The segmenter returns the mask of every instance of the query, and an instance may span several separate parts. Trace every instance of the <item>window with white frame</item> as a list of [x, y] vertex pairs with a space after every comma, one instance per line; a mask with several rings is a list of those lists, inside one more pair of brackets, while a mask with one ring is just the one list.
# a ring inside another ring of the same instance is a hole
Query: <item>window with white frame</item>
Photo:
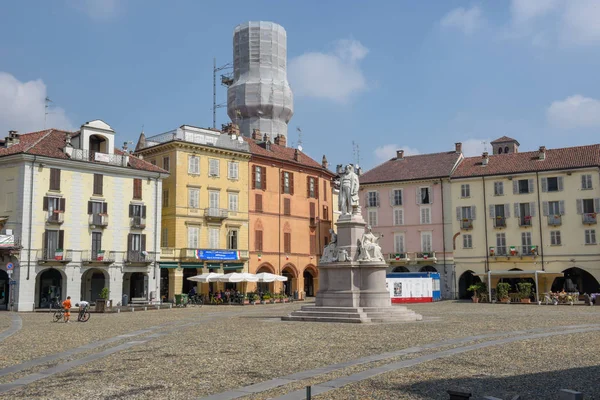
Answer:
[[500, 196], [504, 195], [504, 187], [503, 182], [499, 181], [500, 182], [494, 182], [494, 195], [496, 196]]
[[461, 212], [461, 219], [464, 220], [473, 220], [474, 218], [474, 211], [473, 213], [474, 207], [472, 206], [466, 206], [460, 208]]
[[432, 252], [432, 232], [421, 232], [421, 248], [422, 252], [427, 253]]
[[463, 235], [463, 248], [467, 249], [471, 249], [472, 247], [472, 235], [470, 234], [467, 234]]
[[377, 226], [378, 219], [377, 218], [377, 210], [369, 210], [368, 213], [368, 224], [372, 227]]
[[219, 249], [220, 247], [220, 229], [218, 228], [209, 228], [209, 248], [214, 249]]
[[497, 233], [496, 236], [496, 253], [499, 255], [506, 255], [507, 253], [506, 238], [506, 234], [504, 233]]
[[402, 189], [394, 189], [392, 192], [392, 206], [400, 206], [402, 205], [403, 197], [403, 193]]
[[554, 246], [558, 246], [562, 244], [561, 237], [561, 232], [559, 231], [551, 231], [550, 233], [551, 245]]
[[200, 189], [196, 188], [189, 188], [188, 191], [188, 199], [189, 199], [188, 203], [188, 207], [192, 209], [198, 209], [200, 206], [199, 200], [200, 194]]
[[238, 241], [239, 233], [237, 229], [231, 229], [228, 233], [228, 249], [232, 249], [233, 250], [238, 249]]
[[378, 207], [379, 205], [379, 196], [378, 192], [374, 191], [371, 191], [367, 193], [367, 207]]
[[228, 164], [228, 178], [231, 179], [238, 179], [239, 177], [239, 163], [237, 162], [229, 161]]
[[596, 244], [596, 238], [595, 229], [588, 229], [590, 230], [585, 230], [585, 243], [586, 245], [591, 244]]
[[228, 196], [228, 207], [229, 211], [238, 211], [238, 201], [239, 197], [238, 193], [229, 193]]
[[421, 207], [420, 210], [420, 223], [423, 224], [430, 224], [431, 222], [431, 208], [429, 207]]
[[219, 208], [220, 204], [220, 192], [216, 191], [209, 191], [209, 207], [212, 208]]
[[191, 174], [200, 174], [200, 158], [197, 156], [190, 156], [188, 160], [188, 173]]
[[417, 190], [417, 204], [431, 204], [432, 202], [431, 188], [429, 187], [422, 187], [418, 189]]
[[209, 176], [217, 177], [220, 175], [219, 166], [220, 168], [220, 163], [218, 159], [209, 159]]
[[522, 245], [521, 254], [525, 255], [526, 254], [530, 254], [531, 250], [532, 243], [531, 232], [523, 232], [521, 233]]
[[405, 247], [404, 243], [405, 243], [404, 233], [395, 233], [394, 236], [394, 252], [398, 254], [399, 253], [404, 253], [405, 251]]
[[581, 176], [582, 180], [582, 189], [587, 190], [589, 190], [593, 188], [592, 185], [592, 175], [590, 174], [586, 174]]
[[470, 196], [470, 184], [462, 184], [461, 187], [461, 197], [464, 198], [469, 198]]
[[161, 247], [165, 248], [168, 247], [168, 228], [162, 228], [161, 241]]
[[403, 209], [401, 208], [396, 208], [393, 210], [394, 216], [394, 225], [402, 225], [404, 224], [403, 215]]
[[187, 228], [188, 232], [188, 248], [192, 248], [195, 249], [199, 247], [200, 239], [200, 228], [191, 226]]

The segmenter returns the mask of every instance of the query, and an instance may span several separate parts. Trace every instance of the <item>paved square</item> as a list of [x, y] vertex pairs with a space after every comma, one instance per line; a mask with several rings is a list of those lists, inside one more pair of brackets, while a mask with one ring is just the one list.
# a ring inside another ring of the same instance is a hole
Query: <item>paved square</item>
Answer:
[[475, 304], [449, 301], [440, 303], [413, 305], [409, 307], [424, 316], [424, 321], [402, 324], [368, 325], [285, 322], [276, 319], [301, 306], [297, 303], [241, 307], [223, 306], [112, 314], [93, 314], [88, 323], [51, 323], [51, 315], [46, 313], [0, 314], [0, 335], [19, 322], [23, 328], [2, 340], [2, 356], [0, 360], [0, 398], [23, 399], [39, 398], [48, 399], [149, 399], [166, 398], [189, 399], [265, 399], [274, 398], [303, 399], [305, 386], [313, 385], [313, 399], [418, 399], [447, 398], [447, 389], [466, 388], [477, 398], [488, 395], [504, 398], [517, 394], [533, 399], [554, 398], [561, 387], [583, 391], [587, 398], [600, 398], [600, 387], [595, 383], [600, 372], [600, 307]]

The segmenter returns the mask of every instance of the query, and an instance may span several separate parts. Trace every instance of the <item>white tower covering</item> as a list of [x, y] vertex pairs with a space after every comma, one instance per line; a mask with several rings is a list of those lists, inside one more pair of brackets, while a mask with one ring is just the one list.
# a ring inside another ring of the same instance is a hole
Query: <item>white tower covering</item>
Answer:
[[254, 129], [260, 129], [262, 134], [268, 134], [272, 139], [279, 135], [287, 136], [287, 125], [293, 114], [293, 95], [287, 79], [286, 65], [287, 61], [286, 32], [282, 26], [271, 22], [258, 21], [240, 24], [235, 28], [233, 40], [234, 58], [234, 72], [233, 83], [228, 89], [228, 114], [232, 121], [239, 125], [241, 133], [245, 136], [251, 136]]

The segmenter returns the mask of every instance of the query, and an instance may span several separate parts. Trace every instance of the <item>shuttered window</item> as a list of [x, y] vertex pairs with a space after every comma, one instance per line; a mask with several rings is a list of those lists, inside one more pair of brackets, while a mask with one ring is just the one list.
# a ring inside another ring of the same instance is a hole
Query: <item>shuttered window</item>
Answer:
[[309, 235], [310, 251], [310, 253], [311, 255], [316, 254], [317, 245], [316, 244], [316, 235]]
[[134, 182], [133, 189], [133, 198], [136, 199], [142, 199], [142, 180], [140, 179], [134, 179], [133, 184]]
[[310, 218], [315, 218], [316, 216], [316, 210], [315, 203], [309, 203], [309, 212]]
[[163, 208], [168, 207], [169, 207], [169, 192], [168, 190], [164, 190], [163, 193], [163, 200], [162, 198], [163, 205], [162, 203]]
[[94, 174], [93, 193], [95, 195], [102, 195], [103, 193], [103, 175], [99, 174]]
[[255, 211], [257, 212], [261, 212], [263, 211], [262, 196], [261, 194], [255, 194]]
[[200, 205], [199, 202], [200, 190], [197, 188], [189, 188], [188, 191], [188, 207], [192, 209], [198, 209]]
[[188, 173], [191, 174], [200, 174], [200, 170], [199, 157], [195, 156], [190, 156], [188, 160]]
[[234, 212], [238, 211], [238, 199], [239, 197], [238, 193], [229, 193], [228, 195], [228, 199], [229, 211], [233, 211]]
[[170, 171], [170, 161], [169, 157], [163, 157], [163, 169], [167, 171]]
[[219, 249], [220, 247], [220, 229], [218, 228], [210, 228], [209, 231], [209, 247], [212, 249]]
[[200, 236], [199, 232], [200, 228], [198, 227], [188, 227], [188, 248], [192, 248], [195, 249], [199, 247], [199, 241]]
[[230, 161], [229, 163], [228, 161], [228, 178], [231, 179], [238, 179], [239, 175], [238, 173], [239, 171], [239, 163]]
[[394, 234], [394, 249], [395, 253], [404, 253], [405, 251], [404, 238], [404, 234], [403, 234], [398, 233]]
[[404, 221], [403, 220], [403, 209], [401, 208], [398, 208], [394, 209], [394, 225], [403, 225]]
[[329, 221], [329, 215], [328, 208], [327, 206], [323, 206], [323, 215], [322, 217], [324, 221]]
[[281, 182], [281, 192], [285, 194], [295, 195], [294, 194], [294, 174], [290, 172], [284, 171], [282, 171]]
[[258, 251], [263, 251], [263, 231], [259, 230], [256, 230], [255, 233], [255, 250]]
[[209, 159], [209, 176], [218, 177], [220, 174], [220, 163], [218, 159]]
[[288, 215], [287, 216], [291, 215], [291, 201], [289, 198], [285, 198], [284, 201], [284, 215]]
[[318, 182], [317, 178], [311, 177], [307, 177], [307, 197], [310, 198], [318, 198], [318, 190], [319, 190], [318, 186]]
[[50, 185], [49, 190], [53, 190], [60, 191], [60, 185], [61, 169], [51, 168], [50, 171]]
[[284, 233], [284, 252], [288, 254], [292, 253], [291, 252], [291, 233]]
[[255, 165], [252, 169], [252, 189], [259, 189], [266, 190], [266, 167], [263, 167]]

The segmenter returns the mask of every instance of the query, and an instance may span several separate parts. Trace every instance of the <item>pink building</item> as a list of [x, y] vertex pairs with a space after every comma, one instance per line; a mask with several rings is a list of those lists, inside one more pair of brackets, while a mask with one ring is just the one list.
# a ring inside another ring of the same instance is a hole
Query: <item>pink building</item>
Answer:
[[388, 272], [423, 272], [427, 271], [440, 273], [442, 295], [447, 298], [451, 297], [454, 267], [452, 243], [452, 203], [449, 177], [462, 159], [461, 143], [457, 143], [454, 151], [405, 157], [402, 150], [398, 150], [396, 157], [364, 173], [360, 178], [360, 199], [363, 216], [375, 233], [382, 236], [379, 243], [389, 265]]

